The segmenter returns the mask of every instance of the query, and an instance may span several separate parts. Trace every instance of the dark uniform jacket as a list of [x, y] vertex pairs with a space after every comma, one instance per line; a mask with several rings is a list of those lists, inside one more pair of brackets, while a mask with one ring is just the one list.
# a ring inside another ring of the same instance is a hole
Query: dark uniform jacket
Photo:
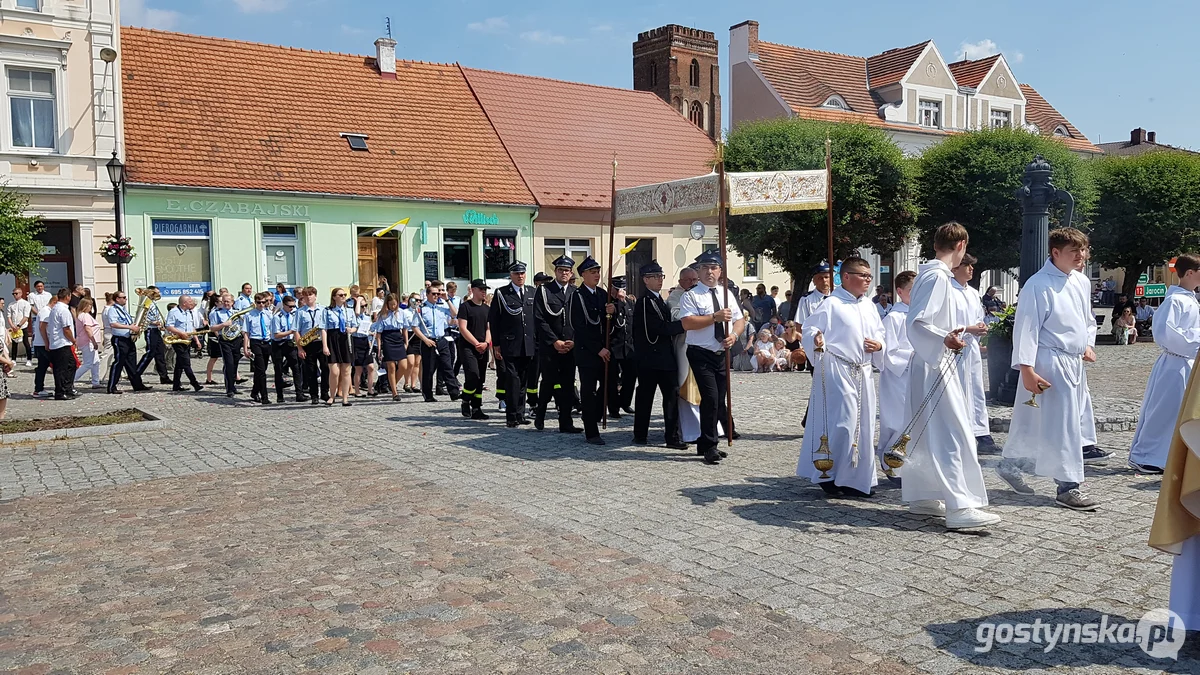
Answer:
[[613, 359], [632, 359], [634, 355], [634, 344], [632, 340], [632, 319], [634, 308], [634, 303], [627, 299], [623, 301], [616, 298], [609, 300], [617, 307], [610, 325], [610, 350]]
[[537, 348], [541, 354], [558, 355], [553, 343], [558, 340], [574, 340], [574, 333], [570, 324], [568, 306], [570, 297], [578, 290], [569, 284], [565, 289], [560, 289], [556, 281], [549, 281], [538, 287], [535, 300], [534, 313]]
[[598, 286], [594, 292], [581, 287], [575, 291], [570, 306], [570, 316], [574, 334], [575, 345], [574, 352], [576, 365], [580, 367], [602, 368], [604, 364], [598, 353], [605, 348], [604, 330], [605, 306], [608, 297], [605, 289]]
[[495, 290], [489, 313], [489, 320], [495, 345], [503, 358], [531, 357], [535, 355], [536, 328], [534, 315], [536, 288], [528, 285], [522, 287], [523, 301], [511, 284]]
[[673, 341], [674, 336], [684, 333], [684, 329], [680, 320], [671, 320], [671, 308], [655, 293], [648, 292], [636, 301], [631, 328], [636, 346], [636, 355], [639, 368], [649, 370], [675, 370], [677, 366]]

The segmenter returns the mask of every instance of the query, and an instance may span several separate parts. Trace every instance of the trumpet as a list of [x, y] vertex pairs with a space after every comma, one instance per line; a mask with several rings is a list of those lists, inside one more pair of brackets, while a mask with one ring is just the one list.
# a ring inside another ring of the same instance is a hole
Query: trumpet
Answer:
[[243, 328], [238, 321], [241, 317], [253, 311], [253, 307], [249, 307], [233, 313], [229, 318], [231, 325], [221, 329], [218, 333], [219, 338], [225, 340], [234, 340], [241, 336], [243, 332]]
[[181, 337], [169, 331], [164, 334], [163, 340], [166, 345], [190, 344], [196, 336], [209, 332], [209, 329], [202, 329], [200, 330], [192, 331], [187, 333], [187, 337]]

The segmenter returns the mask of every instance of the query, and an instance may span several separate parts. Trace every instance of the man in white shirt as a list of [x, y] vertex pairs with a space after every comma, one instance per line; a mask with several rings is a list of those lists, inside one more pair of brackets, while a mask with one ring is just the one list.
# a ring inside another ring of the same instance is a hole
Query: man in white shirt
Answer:
[[33, 345], [36, 364], [34, 375], [34, 397], [46, 397], [51, 394], [45, 390], [45, 376], [52, 364], [46, 341], [46, 334], [43, 325], [49, 320], [50, 314], [49, 302], [39, 308], [34, 304], [35, 311], [30, 325], [33, 332]]
[[1149, 335], [1152, 333], [1152, 318], [1156, 311], [1155, 307], [1149, 305], [1147, 298], [1143, 297], [1139, 299], [1135, 312], [1136, 328], [1140, 336]]
[[41, 325], [54, 373], [54, 399], [65, 400], [76, 398], [78, 394], [74, 391], [73, 384], [76, 366], [73, 349], [75, 345], [74, 326], [74, 317], [69, 307], [70, 289], [60, 289], [48, 308], [48, 319]]
[[729, 438], [736, 438], [726, 399], [727, 352], [745, 328], [745, 320], [734, 293], [729, 290], [722, 273], [724, 263], [719, 254], [710, 250], [697, 258], [699, 283], [680, 298], [679, 317], [686, 332], [687, 357], [700, 394], [700, 409], [701, 427], [696, 449], [703, 453], [705, 464], [717, 464], [727, 454], [717, 449], [717, 426], [719, 421], [729, 427], [724, 430]]
[[[6, 319], [10, 331], [22, 330], [21, 344], [25, 350], [27, 367], [32, 365], [32, 353], [31, 349], [32, 331], [30, 324], [32, 308], [31, 303], [24, 298], [24, 290], [16, 287], [12, 292], [13, 300], [6, 309]], [[16, 342], [14, 342], [12, 357], [15, 362], [18, 354]]]
[[796, 305], [794, 313], [794, 320], [800, 328], [804, 321], [816, 308], [823, 300], [831, 294], [833, 288], [830, 276], [830, 269], [828, 263], [822, 263], [813, 269], [813, 277], [812, 282], [816, 289], [802, 297]]
[[39, 280], [34, 283], [34, 292], [30, 293], [29, 300], [33, 307], [35, 313], [48, 306], [53, 298], [52, 294], [46, 291], [44, 282]]

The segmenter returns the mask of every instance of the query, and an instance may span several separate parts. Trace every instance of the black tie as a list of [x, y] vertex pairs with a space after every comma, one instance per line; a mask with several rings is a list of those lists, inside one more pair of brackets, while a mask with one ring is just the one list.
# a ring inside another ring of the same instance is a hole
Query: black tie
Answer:
[[[723, 341], [726, 336], [726, 331], [724, 322], [720, 322], [714, 321], [714, 335], [718, 341]], [[710, 289], [710, 293], [714, 309], [714, 313], [720, 309], [721, 309], [719, 302], [717, 293], [715, 289]]]

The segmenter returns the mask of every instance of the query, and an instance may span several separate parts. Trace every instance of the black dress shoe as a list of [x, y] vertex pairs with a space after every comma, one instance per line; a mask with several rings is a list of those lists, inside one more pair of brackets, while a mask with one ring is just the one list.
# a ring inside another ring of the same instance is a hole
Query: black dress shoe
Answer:
[[868, 493], [860, 491], [854, 488], [842, 485], [841, 489], [843, 496], [862, 498], [869, 498], [874, 496], [874, 490]]
[[[713, 451], [722, 458], [727, 458], [728, 454], [726, 451], [717, 449]], [[706, 454], [704, 450], [697, 449], [696, 454], [702, 456]], [[687, 444], [682, 444], [683, 448], [678, 449], [686, 449]]]
[[474, 420], [486, 420], [490, 417], [484, 413], [482, 409], [476, 408], [471, 412], [470, 418]]
[[722, 459], [720, 455], [717, 451], [711, 451], [704, 454], [703, 457], [703, 463], [710, 465], [715, 465], [719, 464]]
[[563, 433], [572, 434], [582, 433], [583, 430], [580, 428], [572, 426], [566, 427], [559, 427], [559, 433]]
[[64, 395], [55, 395], [53, 400], [65, 401], [70, 399], [68, 396]]
[[321, 404], [321, 400], [318, 398], [310, 398], [309, 400], [311, 404], [311, 405], [316, 406]]
[[636, 445], [644, 446], [649, 444], [647, 439], [637, 438], [635, 437], [631, 442]]
[[628, 406], [623, 406], [621, 409], [625, 414], [634, 415], [635, 411]]
[[621, 419], [621, 415], [619, 411], [610, 411], [608, 415], [608, 419]]
[[544, 418], [535, 418], [533, 422], [534, 428], [538, 431], [544, 431]]
[[231, 399], [234, 398], [235, 394], [233, 393], [226, 393], [226, 397]]
[[533, 423], [531, 420], [523, 416], [517, 417], [517, 424], [522, 426], [529, 425]]
[[828, 496], [840, 496], [842, 493], [842, 488], [836, 486], [832, 480], [828, 481], [820, 482], [818, 484], [823, 491]]
[[592, 437], [586, 438], [586, 443], [594, 445], [606, 445], [605, 441], [599, 436]]
[[506, 420], [506, 427], [511, 428], [517, 428], [519, 424], [520, 423], [516, 420]]
[[269, 405], [273, 404], [272, 403], [269, 398], [270, 397], [264, 397], [261, 401], [261, 405], [265, 406]]
[[679, 442], [667, 442], [666, 447], [670, 449], [681, 450], [686, 450], [690, 447], [687, 443]]
[[202, 390], [204, 386], [198, 383], [193, 385], [193, 387], [194, 391], [198, 392]]
[[251, 396], [251, 400], [255, 403], [259, 403], [260, 401], [260, 397], [256, 394]]
[[450, 399], [451, 401], [455, 401], [460, 399], [463, 398], [461, 393], [450, 394]]
[[434, 403], [438, 402], [436, 398], [434, 397], [425, 397], [423, 402], [430, 403]]
[[181, 386], [173, 386], [171, 391], [178, 392], [185, 391], [185, 388]]
[[276, 401], [276, 403], [280, 403], [281, 404], [285, 402], [285, 400], [283, 396], [282, 395], [278, 395]]
[[153, 389], [153, 387], [151, 386], [143, 386], [139, 388], [135, 388], [132, 390], [136, 392], [140, 392], [149, 391]]
[[296, 401], [302, 403], [310, 400], [308, 396], [302, 395], [298, 395]]
[[246, 378], [239, 378], [235, 379], [235, 384], [241, 384], [247, 382]]

